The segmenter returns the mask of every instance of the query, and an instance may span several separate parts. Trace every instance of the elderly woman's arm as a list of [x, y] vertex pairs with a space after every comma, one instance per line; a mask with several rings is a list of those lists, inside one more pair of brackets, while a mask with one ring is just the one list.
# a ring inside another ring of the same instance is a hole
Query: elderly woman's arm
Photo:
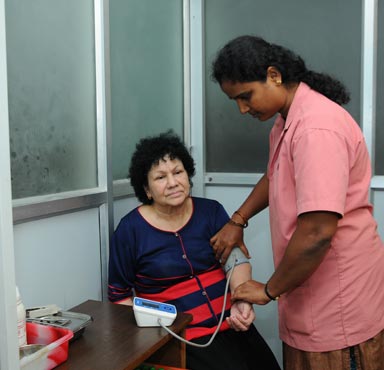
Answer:
[[115, 303], [119, 304], [133, 306], [133, 298], [131, 297], [129, 297], [125, 299], [117, 302]]
[[[255, 319], [255, 315], [252, 304], [245, 301], [237, 301], [232, 304], [231, 309], [231, 315], [226, 319], [228, 323], [234, 330], [239, 331], [246, 331]], [[233, 292], [236, 288], [236, 287], [245, 282], [252, 279], [252, 268], [249, 262], [245, 262], [235, 266], [230, 280], [230, 291]], [[227, 279], [230, 274], [230, 269], [227, 273]]]

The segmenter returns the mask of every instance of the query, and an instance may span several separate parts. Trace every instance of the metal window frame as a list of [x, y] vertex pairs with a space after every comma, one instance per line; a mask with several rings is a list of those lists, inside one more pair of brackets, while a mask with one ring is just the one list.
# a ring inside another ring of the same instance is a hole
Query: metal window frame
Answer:
[[[98, 163], [99, 185], [96, 189], [92, 189], [23, 199], [14, 201], [14, 222], [19, 223], [81, 209], [95, 207], [103, 208], [105, 204], [110, 204], [113, 200], [134, 195], [128, 179], [113, 181], [110, 163], [111, 134], [110, 115], [109, 43], [108, 36], [109, 29], [105, 24], [109, 10], [109, 0], [95, 0], [95, 34], [97, 82], [97, 107]], [[252, 185], [256, 179], [260, 178], [260, 174], [228, 173], [205, 173], [205, 143], [204, 84], [205, 80], [204, 67], [204, 0], [183, 0], [183, 18], [184, 94], [184, 140], [189, 145], [196, 164], [196, 171], [193, 190], [194, 195], [205, 196], [205, 186], [220, 185]], [[361, 124], [373, 165], [375, 161], [376, 60], [377, 32], [377, 0], [363, 0], [362, 5], [363, 32], [362, 57], [362, 103], [361, 107], [362, 117]], [[384, 176], [373, 176], [370, 188], [378, 190], [384, 189]], [[109, 206], [107, 210], [109, 224], [113, 214]]]
[[94, 188], [76, 190], [67, 192], [44, 195], [12, 200], [14, 214], [13, 219], [15, 224], [26, 222], [86, 208], [92, 208], [101, 207], [108, 202], [110, 198], [108, 194], [111, 187], [112, 177], [110, 166], [111, 138], [110, 111], [110, 93], [109, 62], [109, 0], [94, 0], [94, 19], [95, 45], [95, 67], [96, 89], [96, 125], [97, 147], [97, 162], [98, 186]]
[[102, 200], [101, 194], [105, 196], [104, 202], [99, 204], [100, 255], [101, 271], [102, 297], [105, 302], [107, 298], [109, 242], [114, 228], [113, 209], [112, 151], [111, 103], [110, 84], [110, 63], [109, 30], [109, 0], [94, 0], [95, 12], [95, 56], [96, 66], [97, 126], [98, 168], [98, 182], [99, 188], [105, 191], [99, 194]]
[[191, 65], [190, 76], [191, 83], [190, 85], [191, 125], [191, 153], [194, 159], [196, 166], [196, 173], [194, 177], [192, 191], [193, 195], [204, 197], [205, 193], [205, 183], [204, 179], [206, 167], [205, 166], [205, 110], [205, 65], [204, 20], [204, 0], [193, 0], [190, 5], [190, 46], [191, 54], [190, 67]]
[[[373, 170], [376, 158], [375, 146], [376, 108], [376, 86], [377, 76], [376, 71], [377, 57], [376, 53], [377, 43], [378, 0], [362, 0], [362, 21], [363, 25], [362, 34], [362, 49], [361, 94], [362, 98], [361, 109], [362, 114], [361, 125], [370, 156]], [[239, 186], [250, 186], [255, 184], [261, 176], [261, 174], [231, 173], [205, 173], [204, 178], [204, 186], [222, 185]], [[384, 190], [384, 176], [379, 176], [373, 175], [371, 182], [371, 190]], [[204, 127], [203, 112], [198, 120], [192, 120], [192, 127], [199, 127], [200, 132], [204, 132]], [[196, 68], [192, 70], [192, 81], [196, 80], [203, 81], [205, 75]], [[192, 101], [192, 112], [196, 114], [199, 109], [203, 110], [199, 101], [200, 97], [195, 97]], [[204, 148], [203, 135], [199, 136], [192, 136], [196, 140], [191, 144], [194, 146]], [[198, 0], [195, 4], [195, 9], [199, 6], [203, 7], [204, 0]], [[192, 66], [200, 62], [200, 56], [195, 61], [192, 55]], [[200, 12], [196, 11], [192, 15], [197, 18]], [[200, 48], [204, 50], [203, 40], [201, 42]], [[200, 155], [204, 158], [203, 148]], [[193, 24], [197, 24], [198, 20], [195, 19]], [[197, 94], [203, 95], [199, 90]], [[192, 88], [192, 98], [194, 96]], [[203, 166], [205, 162], [199, 164]]]
[[104, 301], [107, 296], [107, 272], [108, 250], [110, 236], [113, 230], [113, 208], [111, 156], [110, 92], [109, 33], [109, 0], [94, 0], [93, 4], [94, 8], [95, 58], [96, 102], [97, 169], [98, 179], [98, 186], [94, 188], [31, 197], [13, 200], [13, 223], [17, 224], [90, 208], [99, 208], [100, 248], [102, 296]]
[[18, 343], [16, 325], [17, 319], [16, 315], [15, 264], [12, 218], [12, 203], [10, 163], [9, 128], [8, 98], [7, 83], [7, 65], [5, 15], [5, 4], [4, 0], [0, 0], [0, 122], [3, 122], [0, 126], [0, 171], [1, 175], [0, 188], [0, 330], [2, 334], [0, 338], [0, 369], [19, 369]]
[[[376, 153], [375, 147], [376, 129], [376, 117], [377, 77], [377, 52], [378, 38], [377, 34], [378, 24], [378, 0], [364, 0], [362, 10], [363, 27], [362, 48], [362, 79], [361, 83], [362, 87], [362, 104], [361, 108], [362, 114], [362, 128], [370, 156], [373, 170], [375, 169]], [[384, 190], [384, 176], [373, 175], [371, 182], [371, 190]]]
[[[67, 213], [93, 208], [99, 208], [99, 212], [101, 256], [102, 294], [104, 300], [107, 296], [107, 276], [108, 246], [114, 223], [113, 216], [113, 200], [133, 195], [133, 191], [128, 179], [113, 181], [112, 166], [111, 141], [112, 136], [111, 124], [109, 38], [109, 0], [94, 0], [95, 40], [96, 88], [97, 156], [98, 184], [96, 188], [77, 190], [13, 200], [13, 223], [18, 224]], [[184, 87], [184, 140], [189, 146], [191, 141], [191, 102], [190, 91], [191, 79], [190, 50], [190, 0], [183, 0], [183, 37], [184, 75], [183, 79]]]
[[[196, 40], [202, 39], [201, 32], [201, 16], [202, 8], [198, 5], [202, 2], [199, 0], [183, 0], [183, 102], [183, 136], [184, 142], [190, 150], [195, 160], [196, 166], [196, 174], [194, 178], [193, 194], [202, 196], [204, 192], [203, 173], [203, 159], [201, 156], [200, 144], [196, 146], [192, 143], [197, 142], [202, 133], [199, 123], [196, 124], [196, 111], [200, 122], [202, 110], [193, 106], [196, 85], [199, 85], [200, 99], [203, 99], [203, 93], [202, 84], [193, 80], [190, 76], [195, 75], [200, 76], [202, 72], [196, 73], [194, 69], [198, 68], [202, 71], [202, 58], [199, 56], [199, 61], [196, 65], [196, 56], [202, 55], [201, 42]], [[113, 195], [114, 199], [134, 196], [134, 191], [128, 179], [113, 180]], [[198, 37], [194, 36], [197, 31]], [[199, 24], [196, 28], [196, 22]]]

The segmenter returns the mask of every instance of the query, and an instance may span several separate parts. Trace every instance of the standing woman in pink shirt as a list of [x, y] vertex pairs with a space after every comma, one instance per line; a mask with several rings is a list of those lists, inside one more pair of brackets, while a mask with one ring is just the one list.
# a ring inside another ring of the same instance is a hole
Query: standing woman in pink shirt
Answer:
[[210, 241], [218, 257], [225, 261], [234, 245], [238, 245], [248, 254], [243, 238], [243, 230], [249, 219], [269, 206], [271, 234], [275, 271], [266, 283], [251, 280], [240, 285], [232, 296], [234, 300], [245, 300], [262, 306], [273, 300], [278, 300], [280, 338], [283, 342], [284, 370], [344, 370], [357, 369], [384, 370], [384, 250], [372, 212], [369, 196], [371, 165], [363, 135], [358, 125], [342, 105], [349, 101], [349, 95], [341, 83], [330, 76], [308, 70], [303, 60], [292, 51], [254, 36], [241, 36], [231, 41], [219, 51], [213, 63], [212, 76], [227, 96], [236, 102], [242, 115], [248, 113], [263, 122], [278, 114], [270, 134], [270, 151], [267, 171], [229, 221]]

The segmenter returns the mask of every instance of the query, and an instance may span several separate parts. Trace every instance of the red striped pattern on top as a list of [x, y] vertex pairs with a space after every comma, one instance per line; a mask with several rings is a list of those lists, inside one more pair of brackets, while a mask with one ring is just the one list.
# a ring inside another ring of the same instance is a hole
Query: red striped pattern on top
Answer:
[[[175, 285], [159, 293], [151, 294], [146, 294], [140, 293], [140, 297], [164, 302], [173, 300], [176, 298], [190, 294], [200, 290], [200, 288], [196, 281], [195, 277], [191, 277], [190, 279]], [[216, 270], [207, 272], [200, 275], [198, 277], [203, 287], [207, 287], [216, 283], [221, 280], [225, 278], [223, 270], [218, 269]]]
[[[168, 302], [200, 291], [205, 294], [207, 301], [203, 304], [193, 307], [185, 312], [193, 315], [193, 319], [189, 326], [186, 329], [185, 333], [187, 340], [211, 334], [215, 331], [221, 314], [224, 302], [224, 296], [222, 295], [219, 297], [211, 300], [205, 290], [211, 286], [225, 279], [224, 273], [222, 269], [218, 269], [216, 270], [207, 272], [200, 275], [197, 278], [193, 277], [190, 279], [169, 288], [160, 293], [152, 294], [145, 294], [138, 292], [137, 293], [140, 297], [161, 302]], [[228, 293], [226, 300], [225, 310], [230, 310], [231, 305], [230, 298], [230, 293]], [[227, 330], [229, 326], [224, 319], [224, 321], [221, 326], [220, 331]], [[200, 323], [211, 321], [210, 327], [203, 326], [199, 326]], [[217, 323], [212, 325], [212, 318]]]

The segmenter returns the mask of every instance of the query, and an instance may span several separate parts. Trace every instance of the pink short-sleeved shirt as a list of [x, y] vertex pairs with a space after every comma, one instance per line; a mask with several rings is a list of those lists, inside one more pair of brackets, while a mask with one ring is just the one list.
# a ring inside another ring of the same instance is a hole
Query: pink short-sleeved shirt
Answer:
[[361, 130], [351, 116], [340, 106], [301, 83], [295, 95], [286, 122], [278, 116], [270, 135], [270, 155], [268, 167], [270, 222], [275, 265], [279, 264], [295, 228], [298, 215], [311, 211], [330, 211], [340, 214], [337, 232], [332, 240], [330, 249], [320, 266], [301, 286], [283, 295], [279, 301], [279, 327], [281, 339], [290, 346], [306, 351], [321, 352], [340, 349], [360, 343], [374, 336], [384, 328], [384, 246], [378, 235], [376, 223], [372, 216], [372, 207], [369, 203], [368, 194], [371, 175], [370, 160]]

